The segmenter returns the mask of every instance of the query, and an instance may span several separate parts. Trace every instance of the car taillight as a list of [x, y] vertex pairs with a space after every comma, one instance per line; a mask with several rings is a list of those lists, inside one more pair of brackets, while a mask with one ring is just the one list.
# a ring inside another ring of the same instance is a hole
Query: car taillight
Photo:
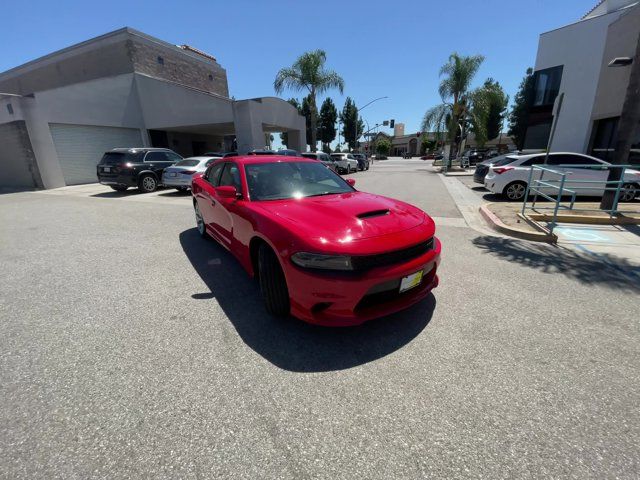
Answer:
[[497, 174], [501, 174], [507, 171], [512, 170], [513, 170], [514, 167], [493, 167], [493, 172], [495, 172]]
[[124, 169], [127, 168], [132, 168], [133, 166], [133, 164], [129, 162], [121, 164], [119, 166]]
[[183, 174], [187, 174], [192, 175], [196, 173], [196, 171], [194, 170], [186, 170], [182, 171]]

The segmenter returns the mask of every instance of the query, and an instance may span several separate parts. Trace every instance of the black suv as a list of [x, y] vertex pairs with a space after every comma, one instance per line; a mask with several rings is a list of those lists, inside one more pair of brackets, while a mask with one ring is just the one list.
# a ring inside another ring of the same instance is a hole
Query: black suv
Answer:
[[183, 158], [170, 149], [158, 148], [116, 148], [105, 153], [97, 167], [97, 175], [100, 183], [108, 186], [117, 191], [124, 191], [131, 187], [136, 187], [145, 192], [152, 192], [156, 190], [161, 181], [163, 170]]

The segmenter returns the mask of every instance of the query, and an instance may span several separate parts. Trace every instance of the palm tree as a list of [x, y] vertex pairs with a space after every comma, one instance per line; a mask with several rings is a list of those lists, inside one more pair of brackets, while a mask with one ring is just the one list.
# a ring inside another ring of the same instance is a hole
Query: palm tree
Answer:
[[274, 88], [277, 94], [281, 94], [286, 87], [297, 91], [306, 90], [309, 92], [311, 125], [311, 151], [316, 152], [317, 124], [317, 120], [318, 112], [316, 104], [316, 94], [322, 94], [331, 88], [337, 88], [342, 95], [344, 88], [344, 81], [334, 70], [325, 70], [326, 55], [325, 51], [319, 49], [302, 54], [294, 63], [291, 67], [281, 69], [277, 74], [274, 83]]
[[[468, 125], [471, 121], [481, 129], [484, 122], [478, 117], [484, 111], [480, 104], [485, 104], [485, 98], [476, 91], [470, 92], [470, 86], [473, 79], [484, 59], [483, 55], [461, 56], [455, 52], [450, 55], [448, 63], [442, 66], [440, 72], [442, 78], [438, 91], [443, 103], [428, 110], [423, 117], [422, 128], [423, 132], [435, 131], [437, 139], [443, 133], [447, 133], [447, 138], [450, 143], [449, 166], [452, 158], [457, 156], [461, 139], [466, 135]], [[472, 108], [475, 100], [478, 108]]]

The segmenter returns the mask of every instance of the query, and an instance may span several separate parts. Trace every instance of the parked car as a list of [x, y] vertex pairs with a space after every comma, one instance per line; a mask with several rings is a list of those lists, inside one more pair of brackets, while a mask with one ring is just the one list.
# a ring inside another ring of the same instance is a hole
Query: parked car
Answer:
[[463, 156], [468, 158], [469, 160], [469, 164], [471, 165], [475, 165], [485, 160], [486, 158], [487, 151], [485, 150], [476, 149], [472, 150], [468, 151], [470, 152], [464, 154]]
[[183, 159], [177, 162], [172, 166], [165, 168], [162, 177], [162, 185], [175, 188], [180, 191], [185, 191], [191, 187], [191, 182], [193, 174], [205, 171], [208, 165], [223, 157], [201, 156], [196, 156]]
[[229, 157], [238, 156], [238, 152], [207, 152], [202, 155], [202, 156], [209, 157], [214, 157], [225, 158]]
[[[574, 189], [577, 195], [586, 196], [603, 196], [604, 190], [609, 171], [605, 167], [611, 164], [597, 158], [581, 154], [568, 152], [555, 152], [549, 154], [548, 167], [554, 170], [566, 174], [564, 189]], [[546, 154], [534, 154], [514, 156], [506, 156], [515, 158], [504, 166], [491, 165], [484, 181], [485, 187], [493, 193], [500, 194], [513, 201], [518, 201], [524, 198], [532, 165], [544, 165]], [[620, 201], [630, 201], [636, 198], [640, 192], [640, 172], [633, 170], [625, 170], [624, 181], [620, 196]], [[557, 189], [550, 187], [544, 187], [540, 189], [549, 195], [557, 195]], [[559, 180], [557, 175], [547, 173], [544, 178], [551, 180]], [[580, 168], [576, 165], [588, 165], [602, 168]], [[540, 174], [534, 172], [534, 178], [539, 180]], [[579, 183], [586, 180], [595, 183]]]
[[413, 156], [414, 155], [408, 152], [404, 152], [403, 155], [403, 159], [411, 159]]
[[301, 154], [302, 157], [307, 158], [314, 159], [319, 161], [323, 163], [326, 167], [335, 172], [337, 172], [337, 167], [336, 162], [329, 154], [322, 152], [307, 152]]
[[240, 156], [216, 161], [202, 174], [195, 174], [192, 181], [193, 203], [198, 231], [202, 237], [211, 236], [231, 252], [250, 275], [257, 277], [265, 307], [270, 314], [278, 316], [292, 315], [307, 322], [330, 326], [354, 325], [404, 309], [426, 297], [438, 284], [437, 270], [442, 246], [435, 236], [435, 223], [425, 212], [404, 202], [354, 190], [355, 179], [345, 180], [316, 161], [299, 157]]
[[183, 159], [182, 157], [171, 150], [162, 148], [145, 148], [115, 148], [105, 153], [97, 166], [97, 176], [100, 183], [108, 186], [117, 191], [124, 191], [131, 187], [136, 187], [147, 193], [155, 191], [160, 184], [164, 169]]
[[331, 156], [335, 161], [337, 167], [338, 173], [344, 174], [345, 173], [349, 173], [357, 171], [358, 167], [358, 163], [353, 154], [347, 153], [332, 153]]
[[488, 159], [476, 165], [476, 168], [474, 174], [474, 182], [484, 185], [484, 179], [489, 170], [491, 165], [499, 166], [503, 166], [508, 164], [515, 160], [518, 156], [510, 155], [504, 155]]
[[389, 158], [385, 155], [381, 154], [374, 154], [376, 155], [372, 155], [371, 158], [373, 160], [386, 160]]
[[355, 158], [358, 163], [358, 169], [361, 171], [368, 170], [369, 168], [369, 160], [365, 154], [361, 153], [354, 153], [353, 156]]

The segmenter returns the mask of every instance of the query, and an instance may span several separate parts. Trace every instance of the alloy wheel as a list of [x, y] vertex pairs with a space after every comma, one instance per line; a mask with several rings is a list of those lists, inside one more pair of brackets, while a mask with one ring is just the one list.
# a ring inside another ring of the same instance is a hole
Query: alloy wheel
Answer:
[[143, 189], [148, 192], [155, 190], [156, 186], [156, 181], [150, 176], [145, 176], [142, 181]]
[[631, 184], [624, 184], [620, 193], [620, 200], [624, 202], [628, 202], [634, 200], [637, 195], [638, 190], [635, 185]]
[[526, 189], [524, 185], [519, 183], [516, 183], [509, 186], [506, 191], [506, 195], [508, 199], [513, 200], [519, 200], [523, 198], [525, 194]]

